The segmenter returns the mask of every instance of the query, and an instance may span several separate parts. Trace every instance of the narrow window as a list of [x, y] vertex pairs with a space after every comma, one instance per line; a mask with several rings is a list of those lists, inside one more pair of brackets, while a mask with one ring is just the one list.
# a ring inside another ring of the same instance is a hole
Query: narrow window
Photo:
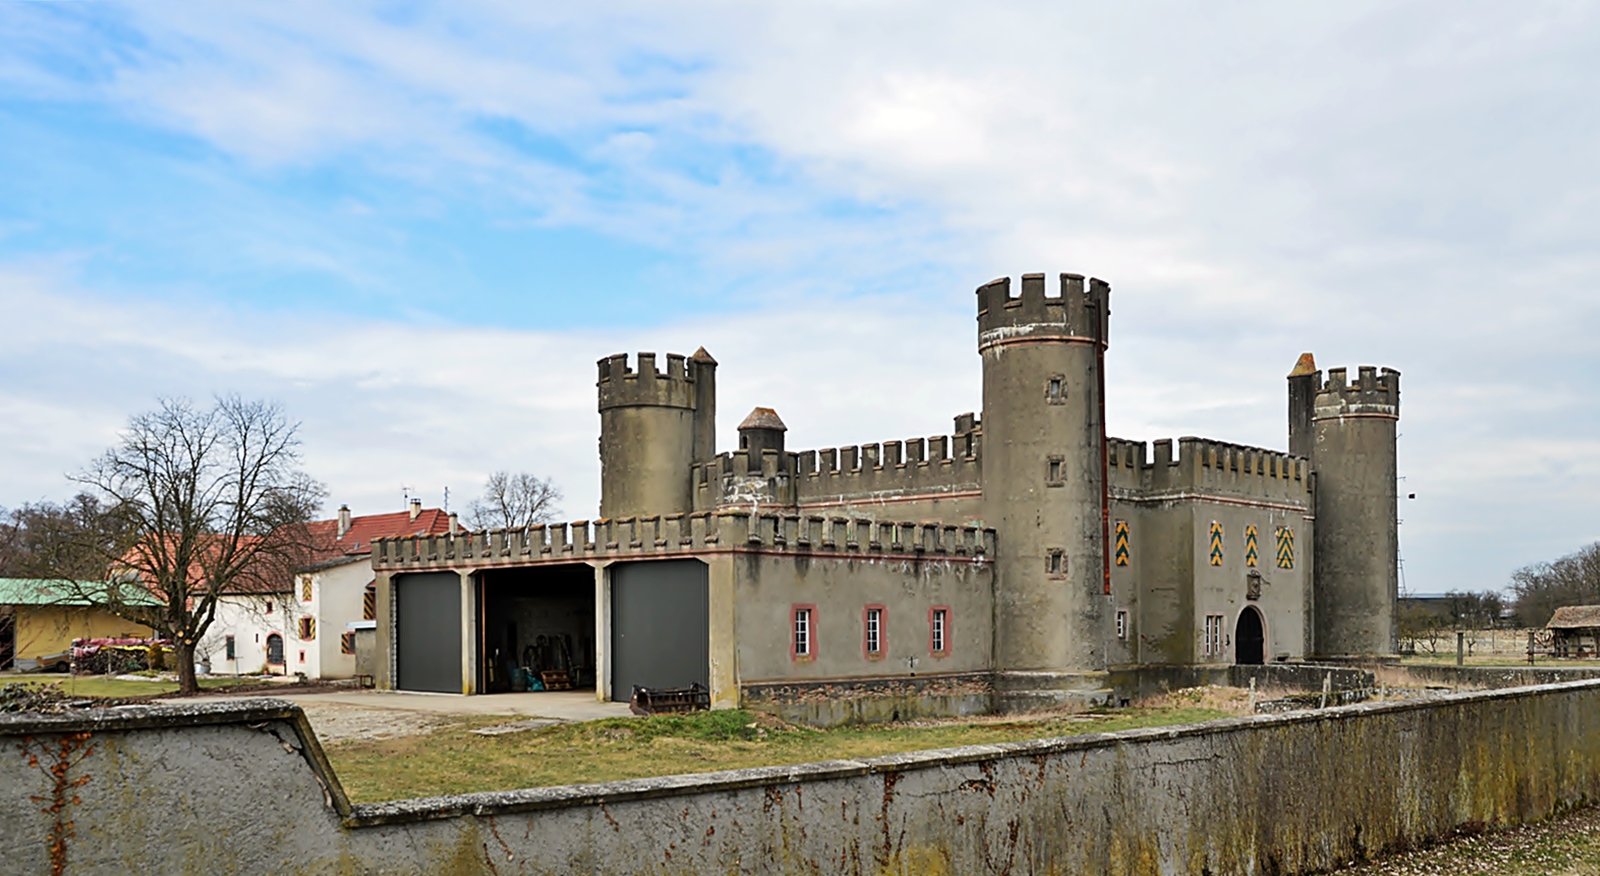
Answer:
[[1064, 485], [1063, 473], [1064, 457], [1060, 456], [1050, 456], [1047, 462], [1047, 486], [1056, 487]]
[[884, 652], [883, 643], [883, 620], [884, 608], [880, 606], [869, 606], [865, 608], [864, 619], [864, 649], [866, 656], [870, 659], [882, 657]]
[[1125, 640], [1127, 637], [1127, 627], [1128, 611], [1120, 609], [1116, 613], [1115, 619], [1116, 625], [1116, 635], [1119, 640]]
[[273, 613], [273, 603], [270, 599], [265, 602], [265, 614], [269, 614], [269, 615]]
[[311, 641], [315, 639], [316, 631], [316, 620], [312, 617], [303, 617], [298, 620], [299, 632], [299, 638], [303, 641]]
[[302, 664], [306, 663], [305, 657], [306, 653], [303, 649], [298, 652], [298, 662]]
[[236, 649], [235, 638], [232, 634], [225, 637], [225, 660], [236, 660]]
[[313, 598], [313, 586], [311, 576], [303, 576], [301, 580], [301, 600], [304, 602], [311, 602]]
[[942, 606], [937, 606], [930, 610], [929, 625], [929, 651], [934, 656], [945, 656], [949, 653], [948, 628], [949, 608]]
[[376, 620], [376, 590], [370, 587], [363, 593], [363, 620]]
[[813, 627], [812, 622], [814, 610], [814, 606], [795, 606], [792, 611], [792, 657], [796, 660], [808, 660], [814, 657]]
[[1067, 561], [1064, 552], [1060, 549], [1050, 549], [1047, 555], [1047, 574], [1054, 576], [1064, 576], [1067, 572]]
[[353, 655], [355, 652], [355, 637], [357, 635], [353, 632], [344, 632], [340, 638], [340, 648], [342, 654], [349, 654]]
[[1062, 404], [1067, 395], [1063, 375], [1052, 375], [1047, 379], [1046, 392], [1046, 401], [1050, 404]]

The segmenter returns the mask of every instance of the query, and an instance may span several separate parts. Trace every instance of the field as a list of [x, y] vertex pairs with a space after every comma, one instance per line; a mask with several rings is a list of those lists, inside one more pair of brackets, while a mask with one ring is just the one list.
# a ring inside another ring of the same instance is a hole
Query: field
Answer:
[[501, 790], [857, 758], [919, 750], [1197, 722], [1225, 716], [1232, 712], [1196, 703], [1039, 718], [890, 724], [816, 730], [791, 726], [766, 715], [739, 710], [694, 713], [689, 715], [607, 719], [527, 729], [487, 736], [472, 732], [508, 720], [483, 718], [453, 722], [429, 734], [387, 739], [330, 743], [325, 748], [338, 776], [353, 801], [371, 802], [463, 792]]

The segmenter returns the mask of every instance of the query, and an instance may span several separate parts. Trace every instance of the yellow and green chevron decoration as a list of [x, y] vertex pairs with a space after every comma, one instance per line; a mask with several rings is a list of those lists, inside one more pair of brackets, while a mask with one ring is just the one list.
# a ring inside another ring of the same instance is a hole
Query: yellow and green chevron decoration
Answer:
[[1218, 521], [1212, 521], [1210, 525], [1210, 537], [1209, 560], [1211, 566], [1221, 566], [1223, 562], [1223, 527]]
[[1294, 569], [1294, 533], [1290, 527], [1278, 527], [1276, 531], [1277, 555], [1277, 567], [1283, 569]]
[[1115, 565], [1120, 566], [1127, 566], [1129, 562], [1129, 527], [1126, 520], [1117, 520], [1115, 526]]
[[1256, 567], [1258, 563], [1258, 531], [1254, 525], [1247, 525], [1245, 531], [1245, 563], [1247, 567]]

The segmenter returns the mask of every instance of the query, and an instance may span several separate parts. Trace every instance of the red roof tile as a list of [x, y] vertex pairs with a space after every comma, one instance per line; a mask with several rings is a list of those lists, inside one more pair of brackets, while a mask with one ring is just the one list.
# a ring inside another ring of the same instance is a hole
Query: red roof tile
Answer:
[[449, 515], [441, 509], [423, 509], [414, 520], [408, 511], [351, 517], [351, 527], [342, 538], [338, 536], [338, 519], [315, 521], [307, 525], [317, 543], [316, 560], [322, 562], [342, 557], [370, 554], [373, 538], [444, 534], [449, 532]]

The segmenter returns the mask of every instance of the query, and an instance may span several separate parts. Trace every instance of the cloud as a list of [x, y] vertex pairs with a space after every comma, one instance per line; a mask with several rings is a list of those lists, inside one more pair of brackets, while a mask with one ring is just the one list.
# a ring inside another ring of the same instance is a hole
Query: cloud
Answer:
[[[8, 352], [8, 411], [100, 441], [152, 387], [245, 388], [301, 406], [324, 478], [366, 503], [394, 496], [399, 478], [463, 489], [492, 468], [532, 468], [571, 477], [572, 512], [593, 506], [592, 360], [614, 350], [710, 347], [723, 362], [726, 425], [754, 403], [778, 405], [802, 445], [878, 440], [945, 429], [949, 415], [977, 406], [969, 291], [989, 276], [1035, 270], [1092, 272], [1114, 283], [1109, 412], [1115, 432], [1139, 439], [1186, 433], [1281, 447], [1284, 373], [1305, 348], [1325, 366], [1379, 364], [1405, 371], [1402, 461], [1408, 582], [1422, 589], [1500, 586], [1510, 568], [1600, 538], [1598, 414], [1586, 400], [1600, 367], [1600, 271], [1593, 225], [1600, 115], [1589, 91], [1600, 64], [1597, 12], [1581, 5], [1342, 4], [1335, 7], [1131, 3], [1108, 7], [889, 2], [740, 5], [709, 2], [577, 9], [534, 4], [193, 6], [164, 4], [9, 14], [26, 25], [25, 61], [3, 61], [0, 79], [43, 100], [101, 105], [152, 129], [183, 134], [238, 164], [223, 171], [260, 187], [334, 168], [358, 181], [356, 203], [387, 194], [361, 221], [394, 229], [398, 212], [436, 210], [444, 225], [468, 204], [529, 235], [577, 227], [678, 255], [652, 274], [649, 327], [530, 331], [507, 316], [607, 291], [565, 286], [514, 308], [449, 307], [354, 324], [299, 307], [265, 319], [247, 305], [191, 315], [148, 302], [150, 292], [102, 280], [11, 278], [31, 295], [30, 361]], [[317, 272], [352, 287], [407, 286], [409, 264], [371, 254], [415, 239], [353, 238], [304, 209], [281, 208], [227, 246], [264, 266]], [[39, 361], [115, 393], [25, 390]], [[17, 484], [60, 465], [49, 446], [14, 431], [29, 456]], [[115, 20], [114, 52], [93, 37], [101, 17]], [[88, 59], [75, 79], [60, 57]]]

